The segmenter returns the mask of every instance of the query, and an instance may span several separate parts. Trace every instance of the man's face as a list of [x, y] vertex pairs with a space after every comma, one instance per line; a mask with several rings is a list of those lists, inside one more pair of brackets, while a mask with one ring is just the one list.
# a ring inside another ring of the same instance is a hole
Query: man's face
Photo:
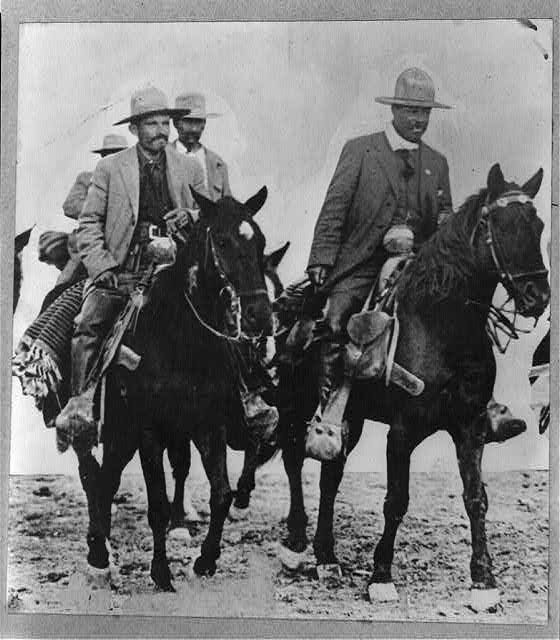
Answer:
[[205, 127], [206, 121], [205, 119], [195, 118], [190, 118], [177, 119], [174, 120], [174, 125], [177, 130], [180, 142], [186, 146], [190, 145], [190, 146], [198, 144]]
[[431, 109], [422, 107], [406, 106], [392, 105], [393, 121], [395, 129], [402, 137], [410, 142], [419, 143], [428, 126]]
[[131, 124], [129, 128], [132, 134], [138, 137], [139, 144], [145, 151], [152, 154], [156, 154], [164, 149], [168, 141], [170, 129], [170, 119], [168, 115], [155, 114], [145, 117]]

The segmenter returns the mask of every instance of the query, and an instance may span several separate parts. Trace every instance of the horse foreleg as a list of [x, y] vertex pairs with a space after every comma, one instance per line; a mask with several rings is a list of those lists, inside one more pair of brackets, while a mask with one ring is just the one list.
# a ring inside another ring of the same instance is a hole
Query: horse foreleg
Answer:
[[228, 477], [227, 469], [226, 430], [224, 425], [218, 429], [214, 429], [204, 446], [199, 447], [204, 468], [210, 483], [210, 522], [207, 535], [201, 546], [201, 554], [194, 563], [194, 570], [197, 575], [214, 575], [216, 568], [216, 561], [220, 555], [220, 547], [223, 528], [233, 497]]
[[166, 554], [166, 532], [170, 517], [170, 507], [166, 491], [163, 463], [163, 447], [156, 433], [150, 428], [143, 427], [140, 443], [140, 458], [146, 485], [148, 498], [148, 519], [153, 535], [153, 556], [150, 575], [157, 587], [165, 591], [175, 591], [171, 582], [172, 578]]
[[[333, 518], [334, 514], [334, 504], [340, 483], [342, 479], [346, 460], [346, 456], [340, 456], [336, 460], [322, 463], [320, 481], [320, 502], [317, 528], [313, 544], [317, 565], [326, 565], [333, 564], [338, 565], [338, 561], [334, 551]], [[351, 452], [357, 443], [361, 435], [363, 427], [363, 419], [356, 419], [348, 423], [349, 433], [348, 438], [347, 455]]]
[[[186, 522], [200, 520], [191, 502], [189, 494], [185, 494], [185, 484], [190, 470], [191, 462], [191, 445], [190, 438], [187, 442], [171, 444], [167, 449], [169, 461], [171, 466], [174, 480], [174, 491], [173, 500], [171, 506], [171, 512], [170, 529], [184, 526]], [[187, 501], [187, 507], [185, 510], [185, 498]]]
[[105, 541], [105, 532], [100, 511], [99, 481], [100, 475], [100, 466], [91, 451], [91, 446], [81, 447], [78, 441], [72, 444], [78, 459], [78, 467], [80, 480], [87, 499], [89, 522], [87, 536], [88, 551], [87, 560], [90, 566], [100, 569], [106, 569], [109, 565], [109, 556]]
[[395, 539], [398, 528], [407, 510], [409, 502], [409, 486], [410, 458], [414, 445], [409, 439], [404, 425], [395, 422], [391, 427], [387, 436], [386, 458], [387, 462], [387, 490], [383, 508], [384, 518], [384, 528], [382, 536], [375, 549], [374, 556], [374, 569], [369, 584], [392, 583], [391, 569], [393, 560]]
[[233, 505], [236, 509], [242, 509], [246, 510], [249, 506], [250, 498], [251, 493], [255, 487], [255, 475], [258, 459], [257, 443], [250, 440], [245, 451], [243, 469], [238, 481], [236, 495]]
[[492, 561], [489, 554], [486, 541], [485, 518], [488, 506], [488, 501], [481, 475], [481, 464], [484, 444], [481, 437], [476, 438], [476, 431], [483, 433], [483, 429], [474, 429], [470, 427], [454, 437], [460, 473], [464, 485], [463, 499], [466, 511], [470, 520], [472, 544], [472, 555], [470, 565], [472, 582], [475, 589], [493, 589], [497, 586], [492, 570]]
[[304, 504], [302, 482], [302, 469], [305, 455], [304, 448], [305, 427], [301, 424], [299, 429], [290, 428], [283, 446], [283, 463], [288, 478], [290, 493], [290, 506], [287, 521], [288, 536], [283, 540], [283, 544], [288, 550], [299, 554], [305, 550], [308, 542], [306, 528], [308, 521]]

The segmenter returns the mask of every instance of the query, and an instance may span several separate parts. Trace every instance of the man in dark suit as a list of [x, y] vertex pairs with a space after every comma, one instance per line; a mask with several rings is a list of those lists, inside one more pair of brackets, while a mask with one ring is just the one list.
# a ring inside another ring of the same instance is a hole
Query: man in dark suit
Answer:
[[225, 196], [231, 196], [227, 164], [220, 156], [200, 143], [200, 139], [205, 128], [207, 119], [219, 115], [206, 112], [206, 103], [204, 95], [197, 93], [187, 93], [177, 96], [175, 103], [175, 109], [183, 109], [188, 113], [183, 117], [172, 120], [178, 133], [178, 139], [172, 143], [176, 151], [196, 159], [203, 169], [205, 184], [211, 200], [216, 201]]
[[[422, 141], [432, 110], [451, 108], [435, 101], [435, 86], [429, 75], [418, 68], [410, 68], [401, 73], [397, 80], [393, 97], [380, 97], [375, 100], [391, 106], [393, 118], [385, 130], [348, 141], [344, 146], [316, 225], [307, 270], [311, 281], [328, 293], [326, 317], [328, 333], [321, 346], [321, 370], [319, 380], [321, 410], [325, 408], [331, 392], [341, 384], [343, 375], [342, 352], [346, 339], [346, 324], [352, 314], [360, 311], [383, 265], [392, 253], [391, 242], [403, 243], [406, 249], [419, 246], [435, 232], [438, 226], [452, 211], [448, 164], [445, 157]], [[490, 432], [498, 431], [495, 441], [512, 437], [506, 423], [511, 414], [501, 414], [494, 409], [492, 416], [501, 416], [499, 423], [492, 417]], [[520, 432], [516, 429], [511, 429], [512, 435]]]

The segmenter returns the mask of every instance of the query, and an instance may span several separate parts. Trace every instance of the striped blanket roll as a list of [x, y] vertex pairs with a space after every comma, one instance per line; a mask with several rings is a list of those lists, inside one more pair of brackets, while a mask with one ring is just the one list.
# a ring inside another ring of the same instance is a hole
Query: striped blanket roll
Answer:
[[12, 361], [12, 374], [20, 379], [23, 394], [34, 396], [37, 405], [40, 409], [49, 392], [57, 393], [64, 374], [69, 365], [70, 346], [74, 328], [74, 319], [80, 310], [85, 280], [81, 280], [75, 283], [62, 292], [32, 323], [25, 332], [16, 349]]

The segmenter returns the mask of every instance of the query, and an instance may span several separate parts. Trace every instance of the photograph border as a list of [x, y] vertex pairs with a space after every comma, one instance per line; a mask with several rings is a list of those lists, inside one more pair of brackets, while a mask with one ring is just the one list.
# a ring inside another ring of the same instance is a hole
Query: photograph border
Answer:
[[[222, 0], [209, 2], [145, 0], [116, 3], [111, 0], [65, 0], [49, 1], [2, 0], [1, 105], [1, 201], [3, 230], [0, 236], [0, 333], [0, 425], [0, 598], [0, 636], [8, 638], [25, 637], [167, 637], [265, 637], [325, 637], [491, 638], [558, 638], [559, 626], [559, 455], [559, 418], [560, 396], [559, 365], [560, 258], [558, 209], [559, 187], [558, 141], [559, 107], [559, 26], [560, 6], [557, 0], [454, 1], [430, 0], [422, 4], [405, 0], [377, 0], [375, 6], [365, 0], [351, 2], [287, 0], [273, 4], [262, 0]], [[546, 625], [426, 622], [388, 622], [237, 618], [205, 618], [54, 614], [8, 614], [6, 593], [7, 537], [11, 396], [12, 315], [11, 311], [14, 231], [15, 227], [19, 25], [23, 23], [44, 22], [151, 22], [208, 21], [276, 21], [488, 19], [524, 18], [553, 19], [553, 93], [551, 261], [551, 354], [550, 392], [551, 410], [549, 473], [549, 604], [548, 621]]]

